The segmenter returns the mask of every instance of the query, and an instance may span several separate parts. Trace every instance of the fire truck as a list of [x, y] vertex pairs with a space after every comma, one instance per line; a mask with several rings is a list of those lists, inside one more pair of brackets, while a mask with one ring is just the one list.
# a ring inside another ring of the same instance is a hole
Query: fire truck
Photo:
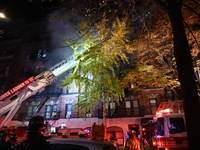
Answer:
[[42, 92], [45, 88], [45, 87], [49, 85], [56, 80], [56, 78], [63, 74], [67, 70], [72, 68], [76, 65], [76, 61], [75, 61], [73, 56], [72, 56], [67, 59], [55, 65], [49, 69], [45, 71], [34, 77], [34, 76], [31, 77], [19, 84], [14, 87], [1, 95], [0, 96], [0, 116], [4, 115], [4, 114], [8, 113], [0, 125], [0, 127], [7, 126], [10, 121], [11, 121], [15, 114], [21, 106], [22, 102], [29, 98], [29, 97], [38, 93], [38, 92]]
[[184, 114], [183, 101], [181, 100], [177, 100], [179, 101], [162, 102], [159, 106], [153, 119], [152, 121], [151, 119], [151, 124], [153, 124], [154, 128], [154, 132], [153, 141], [152, 143], [154, 147], [159, 150], [184, 150], [188, 149], [188, 144], [186, 126], [185, 116]]

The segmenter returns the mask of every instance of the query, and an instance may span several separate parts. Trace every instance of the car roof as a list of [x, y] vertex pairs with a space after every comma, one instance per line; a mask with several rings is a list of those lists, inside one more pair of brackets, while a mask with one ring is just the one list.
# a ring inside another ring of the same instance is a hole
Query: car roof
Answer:
[[103, 148], [113, 144], [110, 143], [112, 142], [101, 142], [97, 141], [87, 138], [54, 138], [56, 139], [51, 139], [47, 140], [51, 143], [50, 144], [54, 145], [55, 144], [72, 144], [76, 145], [85, 146], [93, 150], [103, 149]]

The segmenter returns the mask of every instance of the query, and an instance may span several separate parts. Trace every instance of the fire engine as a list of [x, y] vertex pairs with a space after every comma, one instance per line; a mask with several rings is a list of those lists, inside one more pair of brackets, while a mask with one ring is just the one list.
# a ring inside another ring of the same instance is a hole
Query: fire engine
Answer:
[[38, 93], [38, 92], [42, 92], [45, 88], [45, 87], [49, 85], [56, 80], [56, 78], [60, 76], [62, 74], [67, 70], [72, 68], [76, 65], [76, 61], [75, 61], [73, 56], [72, 56], [67, 59], [55, 65], [49, 69], [45, 71], [34, 77], [34, 76], [29, 78], [1, 95], [0, 96], [0, 116], [4, 115], [4, 114], [8, 113], [0, 125], [0, 127], [7, 126], [10, 121], [11, 121], [15, 114], [18, 110], [22, 103], [24, 101], [29, 98], [29, 97]]
[[153, 119], [155, 130], [154, 129], [153, 146], [154, 146], [159, 150], [178, 150], [176, 149], [184, 150], [188, 149], [188, 144], [186, 126], [184, 111], [183, 106], [183, 101], [181, 100], [177, 100], [179, 101], [162, 102], [159, 106]]

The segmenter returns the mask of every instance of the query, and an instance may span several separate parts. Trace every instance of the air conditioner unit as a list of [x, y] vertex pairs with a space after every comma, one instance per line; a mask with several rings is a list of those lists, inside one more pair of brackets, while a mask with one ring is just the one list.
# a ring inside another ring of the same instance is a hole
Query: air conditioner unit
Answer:
[[89, 113], [87, 113], [86, 116], [88, 118], [92, 117], [93, 116]]

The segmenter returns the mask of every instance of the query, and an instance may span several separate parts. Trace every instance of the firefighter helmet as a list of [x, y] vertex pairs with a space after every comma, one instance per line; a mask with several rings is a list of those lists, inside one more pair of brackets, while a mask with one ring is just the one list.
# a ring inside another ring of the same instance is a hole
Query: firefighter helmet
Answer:
[[51, 132], [50, 131], [46, 131], [44, 134], [44, 137], [47, 139], [51, 138]]
[[30, 119], [28, 127], [29, 127], [29, 130], [36, 130], [40, 128], [41, 127], [45, 127], [46, 125], [44, 123], [44, 118], [41, 116], [35, 116]]
[[67, 138], [69, 136], [69, 132], [67, 131], [66, 131], [62, 133], [62, 137], [65, 138]]
[[16, 134], [11, 134], [10, 137], [11, 142], [12, 141], [16, 141], [18, 137]]
[[127, 131], [127, 133], [128, 136], [132, 136], [136, 135], [136, 131], [134, 130], [131, 130]]
[[85, 135], [84, 131], [79, 131], [78, 134], [79, 137], [85, 137]]

